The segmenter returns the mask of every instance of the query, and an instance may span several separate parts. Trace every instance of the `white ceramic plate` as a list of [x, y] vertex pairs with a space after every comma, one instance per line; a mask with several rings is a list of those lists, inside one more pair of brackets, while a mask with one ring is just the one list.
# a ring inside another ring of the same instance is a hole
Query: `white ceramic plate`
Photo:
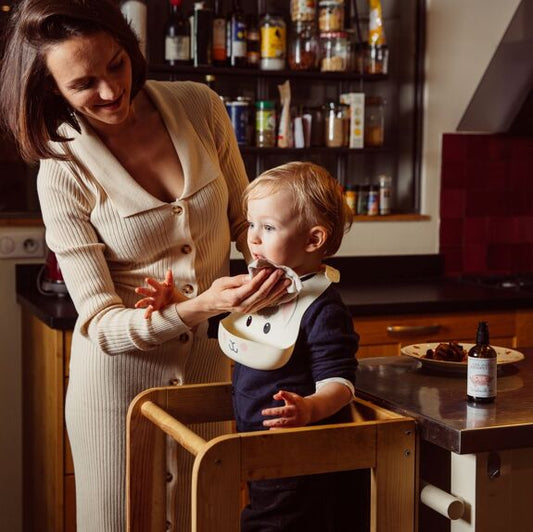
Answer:
[[[461, 372], [466, 372], [467, 366], [466, 360], [462, 362], [446, 361], [430, 359], [424, 358], [428, 349], [434, 349], [439, 345], [439, 341], [435, 343], [420, 343], [402, 347], [401, 352], [405, 355], [418, 359], [425, 367], [448, 371]], [[497, 362], [498, 366], [515, 363], [525, 359], [522, 353], [510, 348], [503, 347], [491, 346], [496, 350], [497, 356]], [[460, 343], [467, 352], [474, 344], [469, 343]]]

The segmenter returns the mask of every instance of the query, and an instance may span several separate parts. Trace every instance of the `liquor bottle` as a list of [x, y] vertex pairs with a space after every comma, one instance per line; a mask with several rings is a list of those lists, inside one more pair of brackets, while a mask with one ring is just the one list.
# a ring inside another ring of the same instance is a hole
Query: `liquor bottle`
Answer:
[[247, 31], [245, 17], [240, 5], [240, 0], [233, 0], [233, 9], [229, 16], [227, 27], [227, 51], [230, 66], [237, 67], [243, 67], [247, 66], [247, 56], [246, 37]]
[[189, 64], [191, 59], [190, 54], [190, 27], [189, 20], [183, 14], [181, 8], [182, 0], [169, 0], [170, 12], [165, 27], [165, 60], [169, 65], [185, 64]]
[[139, 39], [139, 46], [142, 53], [146, 58], [147, 14], [147, 3], [143, 0], [125, 0], [121, 2], [120, 7], [122, 14], [129, 23]]
[[489, 345], [489, 331], [487, 322], [479, 322], [476, 337], [476, 344], [468, 351], [467, 372], [467, 395], [468, 401], [479, 403], [489, 403], [495, 400], [497, 389], [497, 356], [496, 351]]
[[208, 8], [205, 1], [194, 2], [193, 24], [192, 31], [192, 36], [194, 43], [192, 47], [193, 51], [193, 62], [194, 66], [210, 66], [212, 63], [212, 28], [213, 14], [212, 10]]
[[226, 33], [226, 19], [223, 12], [222, 0], [215, 0], [214, 4], [215, 8], [213, 20], [212, 41], [212, 58], [214, 66], [227, 66]]
[[247, 27], [247, 37], [246, 41], [247, 45], [247, 63], [248, 67], [256, 68], [259, 66], [260, 58], [260, 35], [257, 17], [251, 14], [246, 17]]

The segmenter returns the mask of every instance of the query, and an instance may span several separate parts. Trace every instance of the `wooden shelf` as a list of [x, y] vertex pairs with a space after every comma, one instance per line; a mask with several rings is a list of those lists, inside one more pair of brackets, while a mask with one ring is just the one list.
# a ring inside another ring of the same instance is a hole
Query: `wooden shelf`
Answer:
[[172, 66], [164, 64], [151, 64], [149, 67], [149, 74], [160, 74], [173, 75], [192, 74], [196, 76], [200, 76], [210, 74], [224, 76], [279, 78], [290, 78], [294, 79], [298, 78], [309, 79], [330, 80], [335, 82], [344, 81], [355, 81], [359, 80], [370, 81], [380, 81], [388, 79], [388, 75], [384, 74], [361, 74], [353, 72], [333, 72], [311, 71], [301, 71], [285, 69], [283, 70], [265, 70], [250, 68], [204, 66], [182, 65]]
[[411, 221], [415, 222], [420, 221], [427, 221], [431, 219], [431, 216], [422, 214], [412, 213], [400, 213], [402, 214], [378, 215], [374, 216], [362, 215], [358, 215], [354, 216], [354, 223], [363, 222], [400, 222]]

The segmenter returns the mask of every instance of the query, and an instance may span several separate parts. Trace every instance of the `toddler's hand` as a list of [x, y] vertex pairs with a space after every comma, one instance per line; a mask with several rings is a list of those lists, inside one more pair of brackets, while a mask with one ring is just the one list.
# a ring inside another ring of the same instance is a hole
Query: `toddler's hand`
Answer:
[[285, 406], [269, 408], [262, 410], [262, 415], [267, 416], [277, 416], [273, 419], [267, 419], [263, 421], [263, 425], [271, 429], [293, 427], [298, 427], [307, 425], [311, 419], [311, 406], [309, 401], [297, 394], [287, 391], [281, 390], [272, 397], [276, 400], [285, 402]]
[[163, 308], [174, 301], [174, 290], [173, 275], [171, 270], [168, 270], [165, 277], [165, 280], [161, 283], [151, 278], [146, 278], [145, 281], [150, 287], [139, 287], [135, 289], [135, 293], [145, 296], [135, 304], [135, 308], [146, 308], [145, 314], [145, 318], [149, 319], [154, 311], [159, 310]]

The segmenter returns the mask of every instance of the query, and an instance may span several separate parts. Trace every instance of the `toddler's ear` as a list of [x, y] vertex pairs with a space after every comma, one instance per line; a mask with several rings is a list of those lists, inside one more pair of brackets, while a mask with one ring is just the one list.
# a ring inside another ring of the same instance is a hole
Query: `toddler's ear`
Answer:
[[328, 236], [327, 231], [324, 226], [314, 226], [309, 230], [308, 241], [307, 245], [305, 249], [308, 252], [314, 252], [319, 250], [325, 245]]

